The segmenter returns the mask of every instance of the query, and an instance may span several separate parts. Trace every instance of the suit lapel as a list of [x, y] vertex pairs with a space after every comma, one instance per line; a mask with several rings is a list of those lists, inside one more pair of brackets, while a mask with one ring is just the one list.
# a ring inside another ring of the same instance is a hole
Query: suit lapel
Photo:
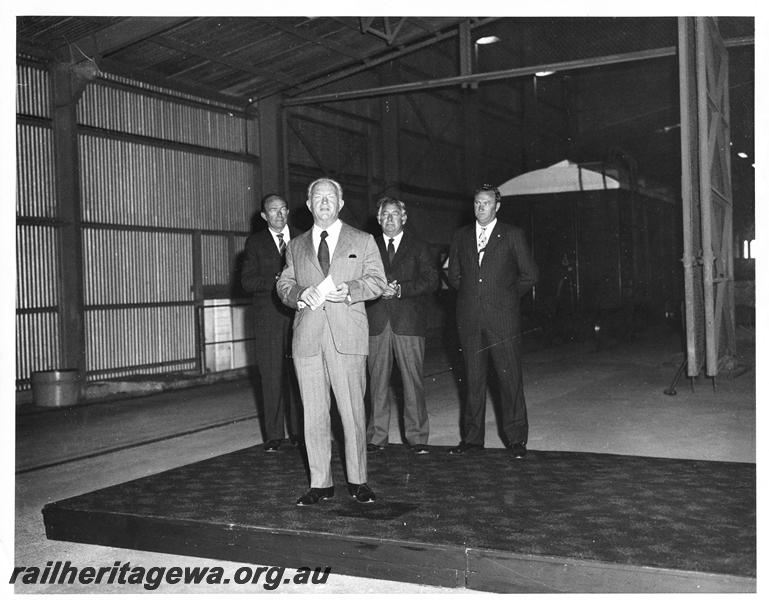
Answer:
[[386, 248], [383, 237], [381, 234], [375, 236], [375, 241], [380, 253], [380, 257], [385, 268], [388, 268], [389, 266]]
[[493, 230], [489, 239], [487, 243], [486, 248], [484, 255], [484, 260], [486, 260], [487, 256], [492, 253], [501, 240], [503, 236], [502, 228], [500, 226], [500, 222], [498, 221]]
[[349, 232], [350, 227], [346, 223], [342, 222], [342, 226], [340, 230], [337, 242], [330, 264], [333, 265], [338, 258], [345, 257], [349, 254], [352, 244]]
[[475, 229], [475, 222], [473, 224], [467, 227], [465, 231], [465, 241], [467, 249], [468, 254], [474, 257], [474, 262], [477, 266], [478, 260], [477, 241]]
[[403, 258], [407, 253], [410, 246], [409, 237], [404, 231], [403, 235], [390, 267], [393, 268], [399, 263], [401, 262]]
[[262, 247], [264, 251], [276, 256], [279, 256], [279, 252], [277, 247], [275, 243], [274, 244], [274, 239], [269, 229], [265, 230], [265, 234], [262, 238]]
[[312, 232], [311, 228], [307, 233], [297, 238], [297, 245], [298, 243], [300, 252], [307, 256], [315, 268], [322, 274], [322, 270], [319, 263], [316, 252], [313, 245]]

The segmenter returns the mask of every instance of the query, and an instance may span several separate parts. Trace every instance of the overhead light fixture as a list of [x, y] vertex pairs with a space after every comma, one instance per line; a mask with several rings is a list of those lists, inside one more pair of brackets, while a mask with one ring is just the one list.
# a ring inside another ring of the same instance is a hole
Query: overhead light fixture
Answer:
[[486, 45], [496, 43], [500, 41], [500, 38], [494, 35], [489, 36], [485, 36], [480, 38], [475, 41], [475, 44], [480, 45]]
[[538, 71], [540, 72], [536, 72], [535, 75], [537, 77], [545, 77], [551, 75], [555, 73], [555, 71]]
[[737, 155], [739, 157], [744, 159], [749, 157], [748, 156], [745, 152], [738, 152]]

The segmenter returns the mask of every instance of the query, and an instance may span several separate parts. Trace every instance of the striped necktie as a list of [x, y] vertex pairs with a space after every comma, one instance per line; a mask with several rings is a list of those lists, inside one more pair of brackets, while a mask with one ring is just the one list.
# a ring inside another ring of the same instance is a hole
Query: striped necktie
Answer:
[[284, 234], [282, 233], [277, 233], [276, 235], [278, 239], [279, 249], [280, 254], [283, 255], [285, 252], [286, 248], [286, 244], [284, 240]]

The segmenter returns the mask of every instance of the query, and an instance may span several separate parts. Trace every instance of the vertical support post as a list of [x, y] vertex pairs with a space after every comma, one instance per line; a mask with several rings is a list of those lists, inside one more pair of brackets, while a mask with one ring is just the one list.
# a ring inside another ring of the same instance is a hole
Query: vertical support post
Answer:
[[373, 215], [375, 208], [375, 204], [376, 200], [374, 192], [374, 171], [373, 167], [374, 163], [374, 149], [370, 131], [366, 135], [366, 179], [367, 199], [368, 213]]
[[74, 73], [71, 64], [57, 63], [51, 67], [54, 159], [57, 205], [60, 224], [58, 231], [59, 288], [61, 292], [58, 305], [60, 328], [60, 355], [62, 359], [61, 368], [77, 369], [81, 381], [85, 381], [86, 369], [86, 350], [84, 312], [84, 281], [79, 170], [78, 132], [76, 109], [78, 100], [87, 83]]
[[683, 254], [682, 258], [684, 278], [684, 308], [687, 357], [687, 375], [692, 378], [699, 374], [704, 358], [704, 334], [702, 328], [701, 273], [699, 266], [695, 265], [696, 257], [695, 253], [700, 249], [698, 232], [699, 210], [699, 161], [697, 141], [699, 135], [697, 117], [694, 25], [692, 17], [678, 17], [678, 28], [679, 87], [680, 91], [682, 180]]
[[200, 230], [195, 230], [192, 234], [192, 268], [193, 278], [192, 287], [194, 306], [196, 328], [195, 333], [195, 341], [197, 369], [200, 374], [205, 373], [205, 322], [202, 265], [202, 234]]
[[466, 193], [471, 194], [480, 182], [478, 181], [479, 177], [479, 147], [478, 102], [477, 95], [473, 89], [462, 89], [460, 92], [462, 96], [462, 105], [464, 113], [464, 135], [465, 181]]
[[700, 159], [699, 182], [701, 197], [702, 264], [703, 268], [706, 364], [706, 375], [713, 377], [717, 375], [717, 361], [718, 355], [714, 290], [714, 264], [712, 214], [713, 201], [712, 197], [709, 142], [709, 119], [707, 70], [709, 66], [707, 61], [706, 32], [703, 18], [697, 17], [695, 21], [695, 33], [697, 54], [699, 59], [696, 64], [697, 82], [697, 108], [699, 136], [698, 154]]
[[523, 78], [522, 82], [523, 88], [522, 99], [523, 107], [522, 114], [522, 123], [523, 143], [522, 143], [524, 166], [525, 170], [533, 170], [539, 167], [540, 162], [539, 149], [539, 138], [540, 132], [538, 124], [538, 116], [537, 77], [533, 74], [530, 79]]
[[[382, 97], [381, 104], [382, 119], [381, 124], [382, 130], [384, 194], [392, 194], [397, 196], [401, 181], [400, 164], [400, 95]], [[397, 80], [397, 66], [389, 62], [381, 76], [382, 83], [386, 85]]]
[[[477, 84], [471, 85], [463, 83], [460, 90], [464, 120], [464, 140], [465, 192], [469, 194], [478, 184], [479, 173], [478, 164], [478, 114], [477, 95], [473, 91], [477, 89]], [[463, 21], [459, 26], [458, 33], [459, 49], [460, 75], [470, 75], [473, 71], [473, 59], [474, 45], [472, 41], [472, 32], [468, 21]]]
[[[279, 151], [282, 168], [281, 184], [288, 207], [292, 210], [295, 208], [295, 204], [291, 197], [291, 182], [289, 160], [288, 119], [288, 109], [282, 107], [279, 114], [280, 122], [280, 134], [282, 143]], [[304, 203], [305, 199], [302, 197], [296, 205], [300, 206]]]
[[[460, 23], [458, 31], [459, 47], [459, 70], [462, 77], [473, 73], [473, 55], [474, 45], [472, 41], [472, 33], [469, 21], [464, 21]], [[464, 88], [470, 85], [465, 83], [461, 85]]]
[[[261, 177], [261, 198], [270, 193], [280, 193], [282, 180], [281, 175], [282, 167], [283, 145], [281, 111], [281, 98], [276, 95], [265, 99], [259, 103], [258, 109], [259, 121], [258, 125], [259, 129]], [[284, 189], [282, 193], [286, 193]]]

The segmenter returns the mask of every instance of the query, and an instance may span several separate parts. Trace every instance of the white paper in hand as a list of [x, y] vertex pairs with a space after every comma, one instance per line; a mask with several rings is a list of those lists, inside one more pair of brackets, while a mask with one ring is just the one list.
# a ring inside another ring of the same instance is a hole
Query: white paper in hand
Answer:
[[336, 285], [329, 274], [322, 282], [316, 286], [316, 290], [320, 296], [320, 300], [316, 305], [311, 305], [311, 309], [314, 310], [321, 306], [325, 301], [328, 294], [336, 290]]

